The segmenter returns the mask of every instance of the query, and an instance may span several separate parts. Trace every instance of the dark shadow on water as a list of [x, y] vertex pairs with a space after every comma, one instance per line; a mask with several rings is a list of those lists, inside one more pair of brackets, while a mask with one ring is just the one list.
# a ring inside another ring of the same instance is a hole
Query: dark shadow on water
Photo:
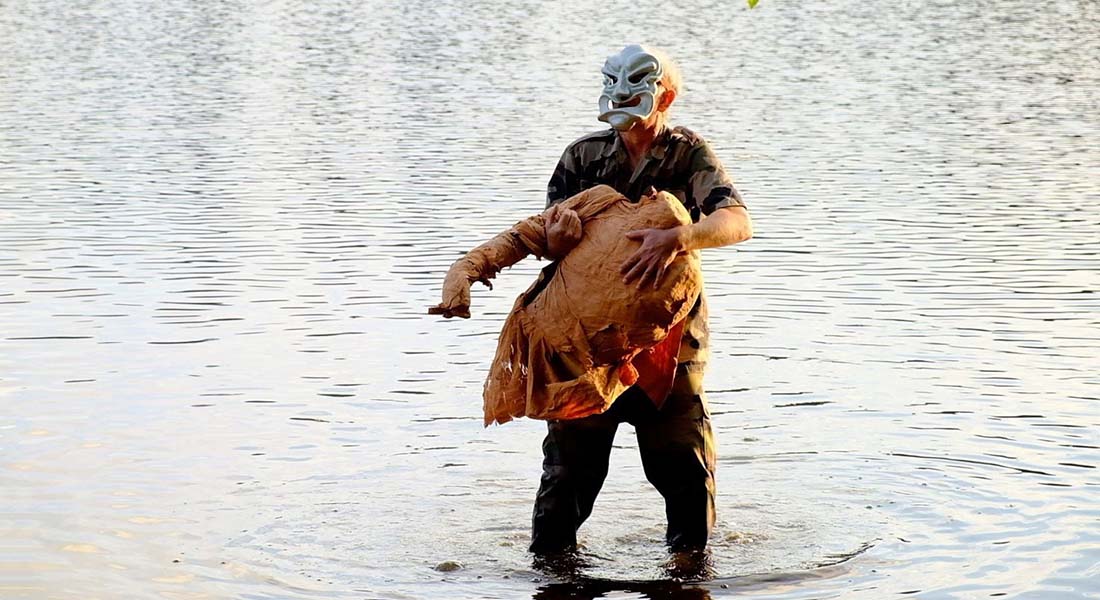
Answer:
[[[584, 574], [584, 570], [593, 566], [592, 556], [580, 551], [570, 551], [557, 554], [537, 555], [533, 561], [533, 568], [561, 582], [589, 582], [592, 580]], [[666, 577], [673, 582], [699, 582], [711, 580], [715, 577], [710, 550], [692, 550], [694, 551], [671, 552], [668, 559], [663, 565]]]
[[829, 556], [809, 569], [772, 573], [752, 574], [734, 577], [715, 578], [709, 552], [672, 553], [664, 568], [669, 579], [655, 580], [616, 580], [588, 577], [582, 571], [591, 566], [591, 560], [582, 553], [571, 553], [548, 557], [535, 557], [533, 568], [557, 580], [539, 588], [533, 596], [533, 600], [593, 600], [617, 592], [635, 593], [648, 600], [711, 600], [713, 592], [719, 596], [726, 596], [739, 590], [758, 589], [778, 585], [787, 585], [814, 580], [838, 578], [850, 574], [848, 562], [874, 547], [874, 542], [868, 542], [852, 552]]
[[533, 600], [593, 600], [614, 592], [630, 592], [637, 593], [650, 600], [710, 600], [712, 597], [709, 590], [694, 584], [688, 584], [671, 581], [623, 582], [596, 580], [565, 583], [552, 583], [541, 588], [533, 595]]
[[582, 552], [572, 552], [548, 556], [539, 556], [534, 559], [533, 568], [559, 581], [541, 587], [532, 598], [539, 600], [590, 599], [600, 598], [612, 592], [633, 592], [653, 600], [709, 600], [711, 596], [708, 589], [698, 584], [713, 578], [710, 553], [706, 551], [672, 553], [663, 567], [669, 580], [641, 581], [618, 581], [586, 577], [582, 571], [591, 566], [591, 559]]

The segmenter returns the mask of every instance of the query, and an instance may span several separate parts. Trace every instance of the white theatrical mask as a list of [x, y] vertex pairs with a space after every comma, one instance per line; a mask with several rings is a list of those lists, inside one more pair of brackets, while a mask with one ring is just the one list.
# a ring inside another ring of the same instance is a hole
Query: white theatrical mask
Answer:
[[663, 74], [663, 69], [659, 59], [640, 45], [629, 45], [617, 54], [609, 56], [602, 70], [604, 77], [604, 88], [599, 100], [599, 120], [606, 122], [619, 131], [625, 131], [649, 117], [655, 109], [657, 86]]

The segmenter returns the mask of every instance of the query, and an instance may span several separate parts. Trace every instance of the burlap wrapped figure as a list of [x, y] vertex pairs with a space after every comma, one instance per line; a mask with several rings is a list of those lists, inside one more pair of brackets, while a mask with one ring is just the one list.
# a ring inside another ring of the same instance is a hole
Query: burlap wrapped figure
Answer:
[[[604, 412], [626, 388], [636, 383], [660, 406], [671, 387], [682, 323], [703, 288], [698, 252], [679, 254], [654, 287], [623, 283], [620, 266], [640, 245], [626, 237], [627, 232], [649, 228], [665, 229], [691, 223], [689, 214], [677, 198], [663, 191], [633, 203], [610, 187], [600, 185], [565, 200], [560, 207], [577, 211], [584, 231], [580, 243], [563, 258], [544, 270], [534, 285], [518, 297], [504, 325], [484, 389], [484, 425], [524, 416], [537, 419], [573, 419]], [[436, 315], [469, 317], [470, 285], [477, 280], [487, 283], [497, 272], [531, 254], [541, 257], [548, 255], [545, 212], [522, 221], [456, 260], [445, 278], [442, 303], [428, 311]]]

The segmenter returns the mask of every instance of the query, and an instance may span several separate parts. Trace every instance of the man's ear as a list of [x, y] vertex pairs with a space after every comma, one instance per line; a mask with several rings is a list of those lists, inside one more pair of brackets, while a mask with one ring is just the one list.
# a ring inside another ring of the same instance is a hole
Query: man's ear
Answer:
[[666, 111], [672, 104], [676, 97], [676, 93], [673, 89], [664, 88], [658, 103], [657, 111]]

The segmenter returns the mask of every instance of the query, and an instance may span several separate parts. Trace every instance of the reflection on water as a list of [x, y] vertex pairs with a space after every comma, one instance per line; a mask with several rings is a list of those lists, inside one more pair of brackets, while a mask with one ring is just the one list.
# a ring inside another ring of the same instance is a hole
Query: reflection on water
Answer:
[[[750, 13], [739, 2], [608, 4], [507, 2], [169, 2], [41, 2], [0, 4], [0, 368], [0, 597], [486, 598], [621, 597], [882, 598], [886, 596], [1060, 598], [1096, 597], [1099, 576], [1100, 322], [1100, 145], [1100, 10], [1094, 2], [766, 2]], [[706, 135], [735, 176], [753, 214], [758, 236], [746, 245], [704, 253], [715, 357], [706, 381], [719, 443], [719, 521], [710, 552], [714, 579], [675, 581], [665, 567], [662, 500], [645, 482], [632, 431], [620, 432], [608, 482], [582, 535], [587, 563], [569, 577], [549, 576], [530, 564], [527, 528], [540, 465], [541, 423], [524, 421], [482, 430], [480, 388], [504, 315], [541, 266], [532, 260], [503, 273], [494, 291], [475, 290], [474, 319], [460, 322], [426, 318], [447, 266], [463, 250], [541, 208], [545, 180], [565, 143], [594, 127], [599, 64], [608, 52], [633, 40], [657, 40], [682, 60], [687, 86], [674, 118]]]
[[609, 595], [620, 598], [635, 598], [657, 600], [711, 600], [714, 596], [705, 588], [668, 581], [656, 581], [649, 583], [637, 583], [608, 581], [606, 582], [557, 583], [541, 587], [532, 598], [536, 600], [580, 600], [610, 597]]

